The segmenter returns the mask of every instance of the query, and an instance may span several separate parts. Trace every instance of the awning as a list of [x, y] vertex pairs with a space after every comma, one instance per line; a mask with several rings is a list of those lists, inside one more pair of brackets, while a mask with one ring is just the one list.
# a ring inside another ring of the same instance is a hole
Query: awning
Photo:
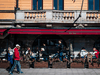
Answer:
[[8, 29], [0, 29], [0, 35], [3, 36], [4, 32]]
[[71, 30], [63, 29], [10, 29], [8, 32], [8, 34], [48, 34], [61, 35], [100, 35], [100, 30], [98, 29], [69, 29]]

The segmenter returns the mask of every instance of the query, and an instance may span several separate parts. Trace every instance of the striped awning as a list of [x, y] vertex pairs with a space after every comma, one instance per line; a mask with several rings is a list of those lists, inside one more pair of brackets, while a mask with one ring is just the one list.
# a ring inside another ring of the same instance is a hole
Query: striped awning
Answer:
[[69, 29], [71, 30], [63, 29], [10, 29], [8, 32], [8, 34], [48, 34], [61, 35], [100, 35], [100, 30], [98, 29]]
[[8, 29], [0, 29], [0, 35], [3, 36], [4, 32]]

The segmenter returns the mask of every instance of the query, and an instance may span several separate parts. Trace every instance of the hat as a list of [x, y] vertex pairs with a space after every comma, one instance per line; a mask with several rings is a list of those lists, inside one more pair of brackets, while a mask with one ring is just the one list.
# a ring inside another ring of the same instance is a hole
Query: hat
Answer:
[[20, 46], [19, 44], [16, 44], [16, 48], [17, 46], [21, 47]]

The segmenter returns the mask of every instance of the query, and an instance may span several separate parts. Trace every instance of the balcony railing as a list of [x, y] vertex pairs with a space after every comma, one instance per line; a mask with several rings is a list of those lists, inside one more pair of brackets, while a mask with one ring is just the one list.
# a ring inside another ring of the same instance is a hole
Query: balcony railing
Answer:
[[[23, 11], [19, 10], [16, 12], [16, 23], [72, 23], [76, 20], [79, 15], [80, 11], [67, 11], [53, 10], [48, 10], [34, 11], [35, 10], [29, 11], [25, 11], [27, 10]], [[100, 15], [99, 11], [82, 11], [82, 12], [81, 16], [76, 23], [100, 23]]]

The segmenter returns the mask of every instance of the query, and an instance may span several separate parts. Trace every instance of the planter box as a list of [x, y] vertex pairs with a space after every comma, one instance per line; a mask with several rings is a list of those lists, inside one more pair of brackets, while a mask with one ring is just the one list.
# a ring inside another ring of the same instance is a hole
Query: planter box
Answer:
[[21, 66], [21, 68], [30, 68], [30, 64], [27, 62], [20, 62]]
[[67, 68], [67, 62], [53, 62], [52, 67], [53, 68]]
[[47, 62], [41, 61], [43, 62], [34, 62], [34, 68], [48, 68], [48, 62]]
[[9, 63], [7, 62], [0, 62], [0, 68], [2, 68], [7, 69], [5, 68], [9, 67]]
[[72, 62], [70, 66], [72, 67], [70, 68], [84, 68], [84, 64], [80, 63]]
[[100, 64], [99, 67], [97, 63], [93, 63], [93, 64], [92, 66], [90, 62], [89, 64], [89, 68], [100, 68]]

